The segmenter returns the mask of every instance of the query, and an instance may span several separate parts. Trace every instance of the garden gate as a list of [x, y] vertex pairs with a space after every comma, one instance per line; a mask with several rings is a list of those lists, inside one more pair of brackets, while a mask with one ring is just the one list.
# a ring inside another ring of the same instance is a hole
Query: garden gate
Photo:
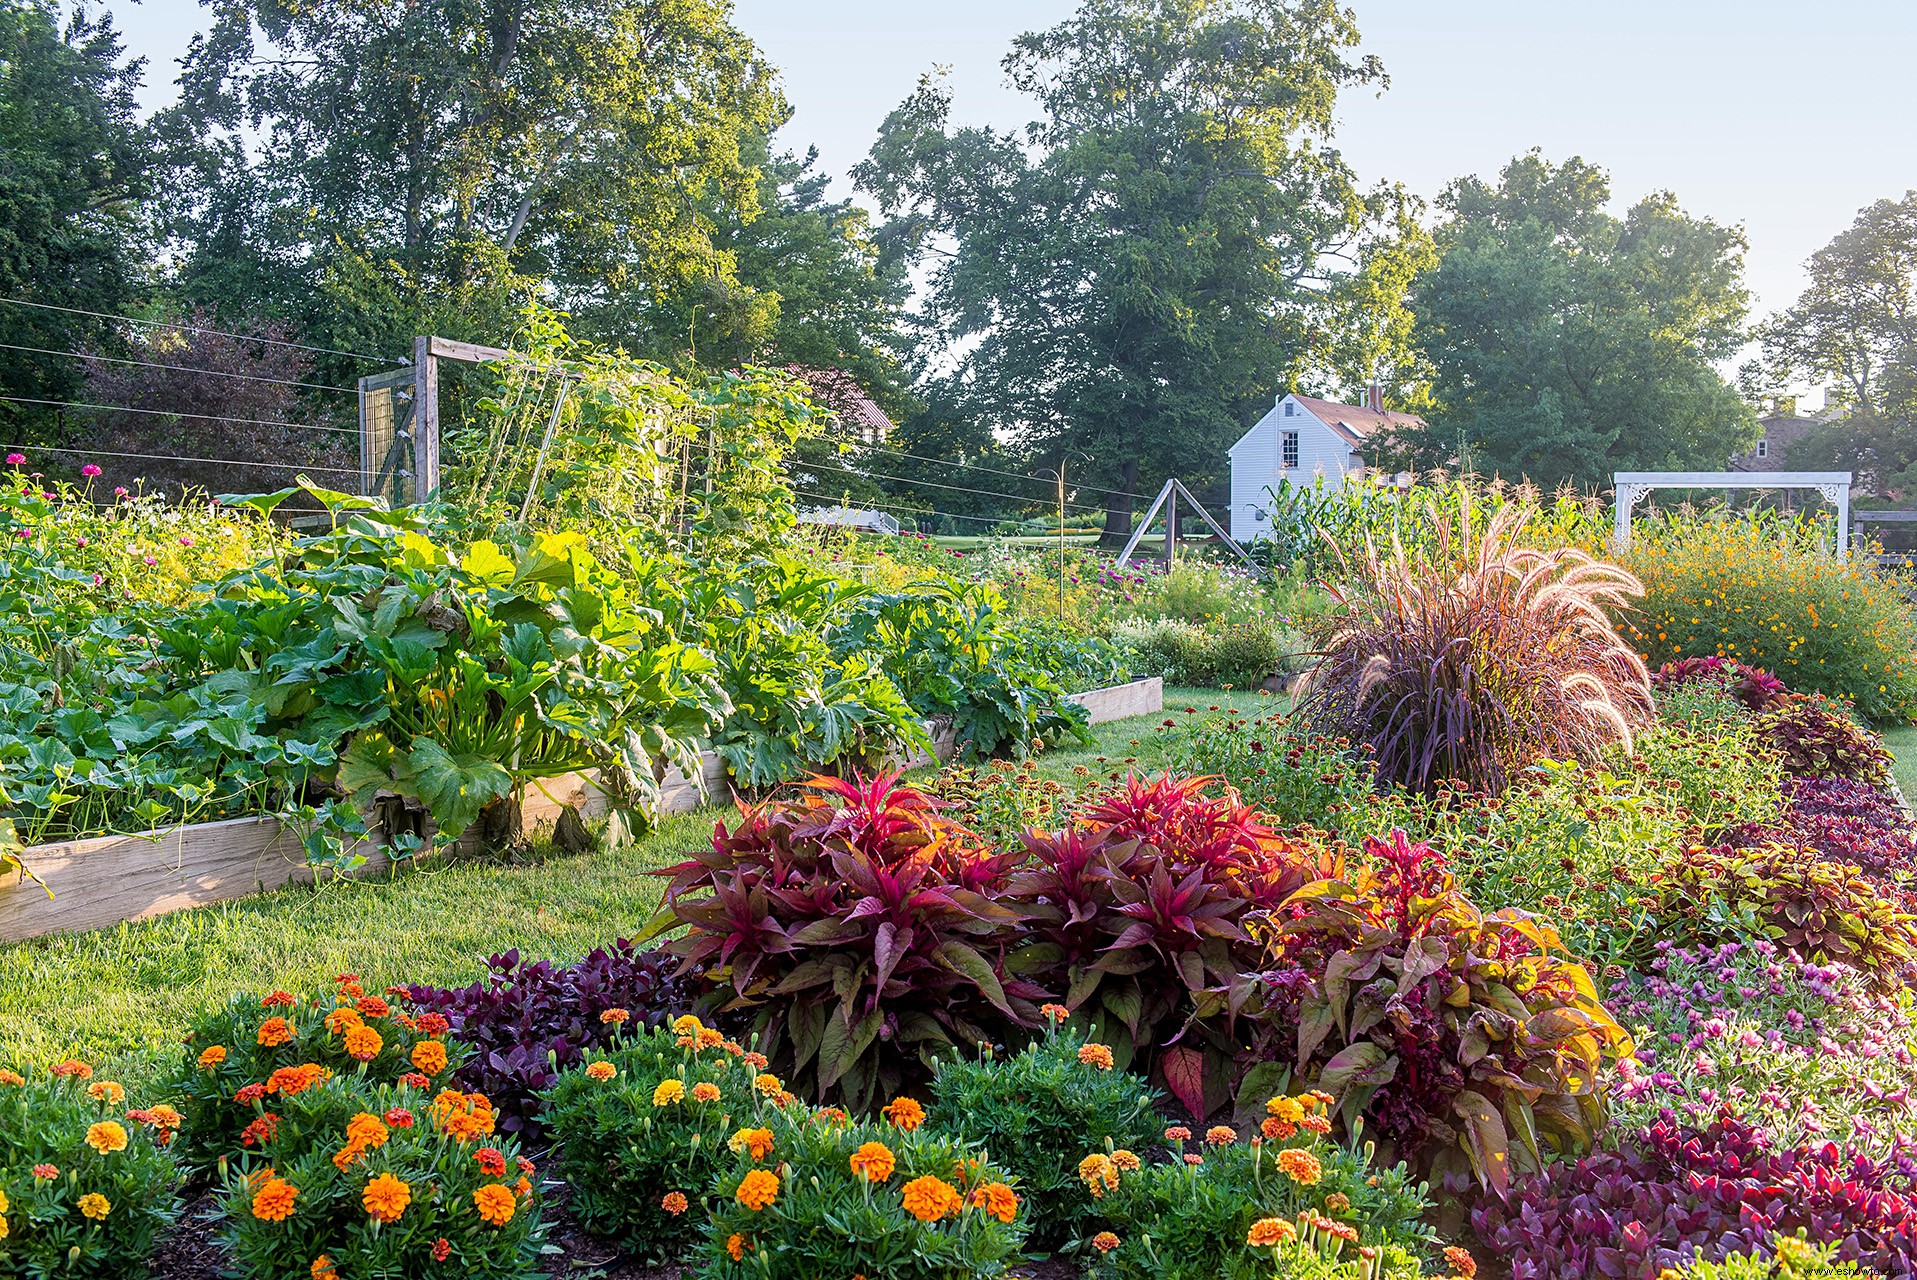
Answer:
[[1632, 510], [1639, 499], [1657, 488], [1772, 489], [1813, 488], [1836, 507], [1837, 523], [1833, 553], [1846, 555], [1849, 542], [1849, 502], [1852, 472], [1777, 472], [1623, 472], [1614, 474], [1615, 547], [1620, 550], [1629, 548]]
[[478, 365], [506, 358], [511, 354], [505, 349], [423, 335], [416, 338], [412, 366], [361, 378], [358, 384], [360, 407], [361, 494], [385, 498], [394, 508], [430, 499], [439, 486], [439, 431], [438, 364], [441, 359]]

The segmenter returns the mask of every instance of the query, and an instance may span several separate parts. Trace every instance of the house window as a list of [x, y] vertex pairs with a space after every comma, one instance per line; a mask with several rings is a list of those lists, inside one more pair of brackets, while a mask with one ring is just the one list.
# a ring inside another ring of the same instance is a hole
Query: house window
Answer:
[[1768, 439], [1761, 439], [1757, 442], [1756, 449], [1756, 457], [1760, 459], [1768, 458]]
[[1284, 431], [1281, 437], [1281, 466], [1286, 469], [1298, 468], [1300, 459], [1299, 444], [1299, 433], [1295, 431]]
[[1289, 417], [1295, 416], [1297, 404], [1287, 401], [1284, 407], [1284, 416]]

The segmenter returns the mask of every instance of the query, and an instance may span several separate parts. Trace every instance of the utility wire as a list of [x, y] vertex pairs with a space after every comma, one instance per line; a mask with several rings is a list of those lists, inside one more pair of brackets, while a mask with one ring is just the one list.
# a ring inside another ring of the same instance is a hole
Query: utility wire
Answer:
[[152, 320], [29, 301], [22, 299], [0, 297], [0, 304], [4, 304], [119, 321], [151, 327], [231, 337], [239, 340], [323, 354], [336, 355], [383, 364], [403, 365], [411, 363], [404, 359], [373, 356], [362, 353], [326, 348], [206, 327]]
[[[1008, 499], [1015, 501], [1057, 507], [1056, 499], [1039, 498], [915, 479], [872, 471], [852, 472], [870, 478], [891, 480], [907, 484]], [[1102, 513], [1104, 508], [1068, 502], [1063, 505], [1068, 509]]]
[[345, 428], [311, 424], [166, 410], [104, 405], [81, 402], [69, 402], [4, 395], [0, 395], [0, 401], [55, 407], [106, 412], [143, 414], [181, 418], [189, 418], [249, 425], [275, 426], [303, 430], [323, 431], [354, 436], [359, 436], [358, 428]]
[[0, 447], [23, 453], [30, 448], [53, 454], [65, 454], [80, 457], [106, 457], [191, 463], [209, 463], [245, 467], [267, 468], [298, 471], [315, 471], [347, 475], [362, 475], [360, 468], [341, 468], [292, 463], [276, 463], [237, 459], [121, 452], [81, 448], [69, 448], [39, 445], [12, 445]]
[[[861, 445], [862, 448], [941, 466], [957, 467], [1040, 483], [1055, 485], [1057, 481], [1056, 473], [1049, 476], [1013, 472], [981, 465], [924, 456], [876, 445]], [[1137, 497], [1119, 490], [1068, 480], [1068, 487], [1124, 497]], [[910, 483], [923, 483], [916, 481], [906, 481]]]
[[221, 371], [73, 351], [60, 350], [0, 342], [1, 349], [69, 357], [79, 359], [168, 370], [200, 375], [252, 381], [299, 388], [330, 391], [358, 395], [357, 389]]

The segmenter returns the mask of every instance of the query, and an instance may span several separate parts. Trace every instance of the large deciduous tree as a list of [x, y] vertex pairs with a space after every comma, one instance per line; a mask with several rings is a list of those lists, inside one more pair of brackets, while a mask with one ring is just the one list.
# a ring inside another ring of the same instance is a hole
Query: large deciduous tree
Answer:
[[559, 305], [585, 311], [630, 294], [662, 293], [686, 280], [729, 276], [730, 264], [713, 242], [715, 207], [751, 216], [760, 176], [740, 151], [741, 140], [765, 134], [783, 110], [773, 71], [732, 23], [727, 0], [217, 0], [215, 22], [188, 52], [181, 102], [162, 121], [182, 176], [172, 227], [190, 251], [182, 288], [192, 300], [295, 316], [325, 345], [386, 350], [431, 319], [497, 338], [534, 282], [548, 282]]
[[[53, 5], [42, 0], [0, 0], [0, 297], [106, 314], [123, 310], [138, 288], [148, 246], [139, 204], [147, 185], [146, 149], [133, 98], [143, 64], [123, 60], [119, 39], [107, 20], [77, 8], [64, 28]], [[12, 346], [42, 350], [0, 349], [0, 395], [29, 400], [66, 400], [81, 386], [80, 364], [69, 357], [45, 353], [73, 351], [106, 336], [104, 322], [86, 315], [0, 304], [0, 326]], [[54, 413], [48, 407], [0, 400], [0, 420], [10, 436], [43, 438]]]
[[1898, 201], [1881, 200], [1861, 211], [1854, 223], [1809, 260], [1810, 283], [1795, 305], [1774, 318], [1763, 331], [1766, 356], [1777, 374], [1826, 384], [1829, 407], [1839, 416], [1792, 447], [1791, 460], [1809, 467], [1838, 466], [1872, 474], [1887, 492], [1917, 489], [1917, 190]]
[[1108, 503], [1107, 537], [1129, 530], [1135, 495], [1171, 473], [1199, 483], [1223, 471], [1225, 447], [1270, 404], [1274, 388], [1308, 379], [1361, 384], [1402, 349], [1401, 294], [1376, 288], [1424, 250], [1410, 200], [1394, 188], [1365, 193], [1329, 142], [1339, 90], [1384, 82], [1376, 60], [1351, 56], [1358, 37], [1352, 15], [1331, 0], [1086, 0], [1074, 16], [1051, 30], [1019, 36], [1003, 63], [1011, 85], [1036, 99], [1040, 117], [1019, 133], [951, 126], [949, 93], [934, 76], [889, 116], [857, 179], [889, 219], [882, 234], [926, 272], [921, 325], [929, 397], [995, 429], [1027, 464], [1051, 463], [1077, 449], [1093, 458], [1088, 478], [1120, 492]]
[[1605, 171], [1576, 158], [1554, 165], [1535, 151], [1511, 160], [1495, 186], [1473, 176], [1455, 181], [1439, 202], [1447, 216], [1435, 231], [1442, 258], [1414, 286], [1415, 337], [1433, 380], [1432, 426], [1416, 442], [1422, 461], [1442, 465], [1456, 461], [1480, 471], [1545, 482], [1607, 483], [1614, 469], [1721, 469], [1756, 437], [1755, 415], [1716, 367], [1741, 344], [1749, 297], [1742, 283], [1742, 232], [1685, 214], [1669, 192], [1645, 197], [1620, 218], [1606, 211], [1611, 192]]

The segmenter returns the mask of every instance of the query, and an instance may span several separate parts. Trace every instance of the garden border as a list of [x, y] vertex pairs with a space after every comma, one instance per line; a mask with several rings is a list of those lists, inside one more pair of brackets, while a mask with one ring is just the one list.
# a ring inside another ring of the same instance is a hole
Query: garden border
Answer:
[[[191, 824], [131, 835], [107, 835], [29, 847], [21, 852], [40, 884], [17, 870], [0, 875], [0, 944], [65, 932], [85, 932], [245, 897], [338, 874], [361, 876], [383, 872], [393, 865], [379, 844], [365, 839], [352, 849], [368, 860], [352, 872], [330, 873], [309, 865], [298, 834], [270, 815]], [[605, 815], [611, 798], [591, 770], [528, 782], [520, 812], [526, 830], [556, 821], [563, 806], [574, 806], [585, 818]], [[660, 809], [667, 814], [690, 813], [727, 794], [725, 762], [716, 752], [702, 752], [696, 781], [669, 767], [661, 784]], [[1162, 710], [1164, 682], [1156, 677], [1069, 695], [1087, 709], [1092, 725]], [[923, 753], [904, 762], [906, 767], [928, 766], [950, 758], [957, 746], [950, 728], [930, 725], [937, 757]]]

